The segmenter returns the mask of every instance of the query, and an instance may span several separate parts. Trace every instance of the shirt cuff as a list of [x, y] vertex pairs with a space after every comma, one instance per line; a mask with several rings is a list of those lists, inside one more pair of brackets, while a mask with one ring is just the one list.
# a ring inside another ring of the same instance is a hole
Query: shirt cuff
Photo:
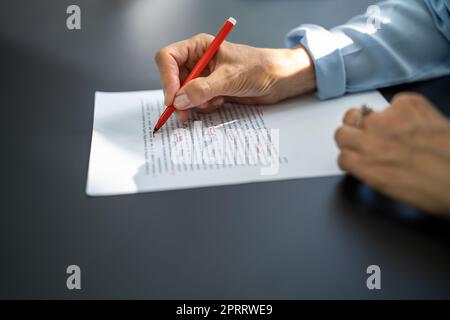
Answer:
[[337, 40], [331, 32], [319, 26], [306, 24], [290, 31], [286, 36], [286, 46], [290, 48], [294, 47], [300, 44], [303, 45], [310, 54], [315, 66], [316, 82], [318, 90], [317, 95], [319, 99], [323, 100], [341, 96], [345, 94], [346, 90], [346, 78], [344, 62]]

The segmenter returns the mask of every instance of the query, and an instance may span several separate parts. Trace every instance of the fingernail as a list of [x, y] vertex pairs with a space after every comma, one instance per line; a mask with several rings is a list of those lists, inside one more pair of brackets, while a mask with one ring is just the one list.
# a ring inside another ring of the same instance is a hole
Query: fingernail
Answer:
[[187, 108], [190, 104], [190, 100], [189, 99], [185, 93], [182, 93], [175, 97], [174, 104], [175, 108], [180, 109], [182, 110]]

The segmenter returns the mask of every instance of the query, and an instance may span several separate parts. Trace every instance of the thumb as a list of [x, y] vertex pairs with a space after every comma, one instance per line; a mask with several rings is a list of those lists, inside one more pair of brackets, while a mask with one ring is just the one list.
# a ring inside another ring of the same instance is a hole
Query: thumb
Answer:
[[179, 110], [186, 110], [200, 105], [218, 96], [226, 95], [224, 89], [227, 80], [219, 70], [217, 70], [208, 76], [199, 78], [192, 80], [179, 90], [175, 97], [174, 104], [175, 108]]

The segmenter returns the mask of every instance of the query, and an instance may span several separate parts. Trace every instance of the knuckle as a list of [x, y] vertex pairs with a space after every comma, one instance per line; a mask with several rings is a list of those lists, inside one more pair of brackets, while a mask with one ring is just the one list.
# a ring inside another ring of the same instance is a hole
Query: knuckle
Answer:
[[334, 137], [336, 142], [339, 144], [341, 140], [342, 135], [343, 127], [339, 127], [335, 132]]
[[426, 98], [421, 95], [416, 93], [405, 92], [403, 93], [397, 94], [394, 98], [392, 102], [392, 106], [398, 108], [404, 109], [405, 108], [410, 108], [413, 106], [419, 106], [423, 104], [425, 102], [427, 102]]
[[213, 37], [212, 35], [205, 33], [200, 33], [196, 35], [193, 38], [194, 40], [207, 41], [211, 40]]
[[370, 129], [373, 128], [384, 128], [389, 125], [388, 121], [389, 117], [384, 114], [371, 114], [363, 119], [363, 126]]
[[208, 81], [200, 81], [197, 86], [198, 90], [198, 92], [201, 96], [205, 97], [209, 96], [209, 95], [211, 88]]
[[350, 109], [344, 114], [343, 121], [345, 123], [349, 123], [354, 113], [354, 110], [356, 109]]
[[167, 49], [165, 48], [161, 48], [163, 49], [158, 50], [155, 55], [154, 58], [155, 62], [159, 64], [162, 60], [163, 56], [166, 55], [167, 51]]
[[159, 50], [155, 53], [154, 57], [154, 61], [158, 63], [158, 62], [160, 59], [160, 50]]
[[386, 127], [390, 125], [390, 122], [393, 116], [389, 113], [383, 112], [381, 113], [372, 113], [364, 118], [363, 120], [365, 125], [369, 127], [385, 128]]
[[196, 101], [201, 102], [210, 97], [211, 88], [207, 80], [201, 80], [200, 81], [196, 81], [192, 83], [192, 85], [191, 90], [187, 91], [186, 93], [189, 97], [191, 101], [195, 103], [198, 102]]
[[392, 105], [395, 105], [408, 102], [411, 96], [411, 93], [405, 92], [401, 92], [403, 93], [396, 94], [392, 100]]
[[222, 74], [226, 81], [227, 80], [231, 78], [229, 77], [231, 77], [235, 74], [234, 69], [231, 65], [225, 65], [221, 68], [222, 70]]
[[383, 135], [391, 132], [397, 128], [403, 121], [403, 117], [405, 116], [405, 112], [397, 112], [391, 109], [388, 109], [383, 112], [378, 113], [374, 113], [368, 116], [364, 120], [365, 126], [371, 130]]
[[353, 160], [350, 153], [346, 151], [343, 151], [339, 154], [338, 159], [338, 165], [341, 170], [345, 171], [349, 171], [351, 168], [353, 164]]
[[422, 104], [426, 103], [427, 105], [428, 101], [427, 98], [422, 95], [415, 93], [410, 95], [410, 99], [413, 104]]

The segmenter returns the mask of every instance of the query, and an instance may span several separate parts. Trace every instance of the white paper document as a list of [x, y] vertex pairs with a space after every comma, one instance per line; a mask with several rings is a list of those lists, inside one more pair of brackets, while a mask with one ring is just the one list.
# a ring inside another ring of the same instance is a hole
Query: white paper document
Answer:
[[335, 130], [341, 125], [344, 112], [351, 107], [358, 107], [365, 103], [378, 111], [389, 105], [379, 92], [350, 95], [329, 101], [320, 101], [314, 96], [301, 97], [269, 106], [247, 106], [229, 103], [211, 114], [193, 113], [193, 119], [184, 124], [177, 121], [175, 113], [164, 127], [153, 136], [152, 132], [154, 125], [165, 108], [162, 90], [146, 91], [111, 93], [97, 92], [95, 98], [94, 121], [86, 193], [91, 196], [111, 195], [256, 182], [335, 175], [342, 174], [337, 165], [338, 150], [334, 141]]

